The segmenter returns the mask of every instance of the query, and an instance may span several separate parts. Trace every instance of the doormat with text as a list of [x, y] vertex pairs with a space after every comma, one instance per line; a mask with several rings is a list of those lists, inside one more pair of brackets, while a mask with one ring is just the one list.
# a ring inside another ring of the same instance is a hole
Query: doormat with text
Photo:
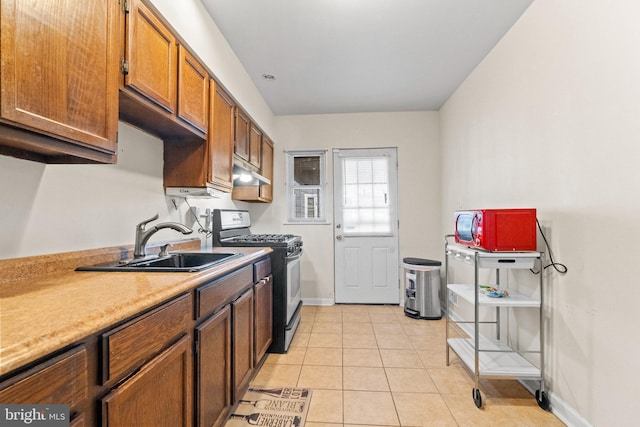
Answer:
[[278, 427], [300, 427], [304, 425], [310, 402], [312, 393], [310, 389], [304, 388], [271, 387], [251, 386], [239, 402], [233, 414], [230, 415], [225, 427], [263, 426]]

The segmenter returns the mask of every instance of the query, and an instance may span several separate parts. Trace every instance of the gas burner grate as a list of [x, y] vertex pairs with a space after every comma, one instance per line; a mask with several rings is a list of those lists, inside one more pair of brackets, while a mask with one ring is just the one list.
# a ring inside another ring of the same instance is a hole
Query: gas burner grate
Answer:
[[278, 243], [285, 242], [292, 240], [296, 238], [296, 236], [289, 234], [247, 234], [249, 235], [236, 236], [228, 241], [235, 242], [246, 242], [269, 243], [274, 242]]

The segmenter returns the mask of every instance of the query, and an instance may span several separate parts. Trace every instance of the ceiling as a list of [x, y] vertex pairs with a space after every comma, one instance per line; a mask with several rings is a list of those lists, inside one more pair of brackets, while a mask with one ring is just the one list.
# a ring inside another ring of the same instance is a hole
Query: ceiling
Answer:
[[[369, 112], [420, 111], [438, 110], [468, 75], [475, 68], [534, 0], [205, 0], [201, 0], [275, 115], [288, 115]], [[265, 74], [275, 76], [272, 80], [264, 79]]]

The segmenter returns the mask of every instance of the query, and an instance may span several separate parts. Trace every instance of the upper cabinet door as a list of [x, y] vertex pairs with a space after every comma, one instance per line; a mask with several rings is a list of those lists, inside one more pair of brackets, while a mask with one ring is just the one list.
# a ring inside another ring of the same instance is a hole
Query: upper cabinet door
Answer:
[[263, 134], [257, 127], [252, 124], [251, 128], [250, 141], [250, 147], [249, 160], [250, 164], [254, 165], [259, 169], [261, 165], [261, 152], [262, 138]]
[[176, 39], [170, 30], [139, 0], [131, 0], [129, 11], [126, 16], [126, 40], [125, 53], [128, 70], [125, 74], [124, 82], [125, 86], [139, 93], [169, 113], [175, 113], [176, 109], [177, 75], [177, 54]]
[[209, 141], [210, 177], [209, 181], [219, 190], [227, 192], [231, 191], [233, 184], [233, 163], [234, 129], [234, 112], [235, 104], [229, 96], [223, 91], [221, 87], [211, 80], [211, 107]]
[[118, 0], [73, 0], [62, 2], [19, 0], [3, 0], [0, 4], [1, 11], [0, 42], [0, 81], [2, 89], [0, 96], [0, 122], [62, 141], [48, 148], [40, 146], [39, 152], [50, 156], [52, 150], [65, 150], [68, 143], [95, 148], [110, 155], [115, 154], [118, 119], [118, 77], [119, 71]]
[[266, 178], [270, 180], [271, 184], [260, 186], [259, 190], [260, 196], [260, 200], [266, 202], [272, 202], [273, 198], [273, 179], [274, 151], [273, 142], [265, 135], [263, 136], [262, 151], [262, 155], [261, 174]]
[[179, 56], [178, 77], [178, 117], [187, 122], [205, 134], [207, 133], [209, 102], [209, 77], [206, 70], [184, 46], [178, 45]]
[[244, 160], [248, 162], [250, 158], [250, 154], [249, 150], [250, 144], [249, 140], [250, 136], [251, 123], [249, 117], [241, 109], [237, 108], [236, 109], [235, 143], [235, 154]]
[[273, 168], [274, 144], [266, 134], [262, 134], [261, 165], [260, 171], [261, 175], [270, 180], [272, 184], [254, 185], [243, 186], [243, 185], [234, 186], [232, 192], [232, 199], [250, 202], [258, 202], [271, 203], [273, 200]]

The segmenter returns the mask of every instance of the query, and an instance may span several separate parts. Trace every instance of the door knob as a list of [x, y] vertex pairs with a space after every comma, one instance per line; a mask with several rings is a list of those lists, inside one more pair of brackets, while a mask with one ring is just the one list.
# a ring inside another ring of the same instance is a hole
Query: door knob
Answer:
[[338, 229], [342, 228], [341, 227], [341, 224], [337, 224], [336, 227]]
[[343, 235], [342, 237], [342, 235], [337, 235], [336, 238], [338, 240], [342, 240]]

